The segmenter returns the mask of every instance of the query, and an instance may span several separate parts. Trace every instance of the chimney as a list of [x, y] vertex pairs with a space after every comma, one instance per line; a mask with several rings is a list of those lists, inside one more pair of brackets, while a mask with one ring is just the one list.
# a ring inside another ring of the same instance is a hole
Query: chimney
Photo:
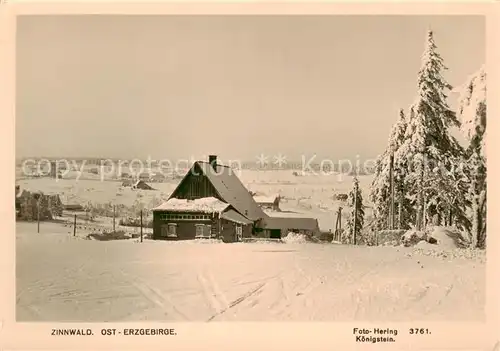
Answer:
[[209, 155], [209, 164], [212, 166], [213, 170], [217, 171], [216, 168], [217, 160], [217, 156], [215, 155]]

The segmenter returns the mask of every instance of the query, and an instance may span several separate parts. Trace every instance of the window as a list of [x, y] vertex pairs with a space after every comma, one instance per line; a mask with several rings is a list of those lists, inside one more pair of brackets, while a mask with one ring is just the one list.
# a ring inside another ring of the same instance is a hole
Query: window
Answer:
[[211, 225], [200, 224], [196, 224], [196, 238], [210, 238], [211, 236]]
[[176, 229], [177, 225], [174, 223], [168, 223], [167, 228], [167, 236], [170, 237], [177, 237]]
[[204, 235], [204, 225], [198, 224], [196, 226], [196, 236], [197, 238], [205, 236]]

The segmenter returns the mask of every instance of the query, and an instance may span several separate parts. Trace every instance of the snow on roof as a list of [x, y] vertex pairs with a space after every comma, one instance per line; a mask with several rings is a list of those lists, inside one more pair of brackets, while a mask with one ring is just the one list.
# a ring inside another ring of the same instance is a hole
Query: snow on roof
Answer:
[[265, 213], [270, 217], [289, 218], [308, 218], [308, 215], [303, 213], [293, 212], [278, 211], [264, 210]]
[[257, 195], [253, 197], [256, 203], [274, 203], [279, 197], [279, 195], [265, 196], [261, 196]]
[[221, 217], [227, 220], [238, 223], [242, 224], [247, 225], [252, 223], [253, 222], [247, 219], [236, 211], [232, 209], [230, 209], [222, 214]]
[[206, 197], [208, 198], [203, 198], [191, 200], [172, 198], [165, 202], [159, 206], [153, 209], [153, 211], [176, 211], [180, 212], [184, 211], [201, 212], [207, 213], [222, 212], [230, 205], [216, 198], [212, 197]]

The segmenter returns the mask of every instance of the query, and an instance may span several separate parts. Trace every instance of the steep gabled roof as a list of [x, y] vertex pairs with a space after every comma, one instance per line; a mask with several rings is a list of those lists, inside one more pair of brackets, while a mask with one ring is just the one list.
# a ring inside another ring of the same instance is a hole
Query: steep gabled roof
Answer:
[[225, 201], [233, 206], [236, 210], [249, 219], [254, 220], [267, 217], [263, 211], [254, 200], [250, 193], [237, 176], [234, 169], [230, 167], [221, 165], [216, 165], [216, 170], [214, 171], [211, 165], [207, 162], [198, 161], [198, 164], [201, 168], [203, 172], [207, 177], [220, 195]]
[[221, 199], [229, 204], [241, 214], [253, 221], [267, 217], [267, 216], [254, 200], [252, 196], [241, 182], [232, 168], [222, 165], [216, 165], [216, 171], [212, 167], [208, 162], [196, 161], [171, 195], [170, 198], [174, 196], [180, 186], [189, 175], [194, 171], [194, 167], [199, 167], [203, 173], [214, 187]]

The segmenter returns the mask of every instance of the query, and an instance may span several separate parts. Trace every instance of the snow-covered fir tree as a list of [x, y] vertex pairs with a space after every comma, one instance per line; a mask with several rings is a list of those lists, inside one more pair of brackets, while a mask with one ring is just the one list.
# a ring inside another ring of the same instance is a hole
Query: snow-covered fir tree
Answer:
[[468, 152], [474, 150], [478, 151], [481, 156], [486, 158], [485, 140], [486, 132], [486, 73], [484, 65], [480, 70], [470, 77], [462, 88], [458, 103], [458, 109], [457, 114], [461, 121], [461, 130], [469, 142]]
[[347, 233], [352, 243], [356, 243], [360, 241], [353, 238], [361, 239], [361, 230], [363, 229], [364, 221], [364, 208], [362, 195], [357, 176], [354, 176], [353, 181], [353, 186], [348, 196], [348, 204], [350, 211], [347, 223]]
[[468, 199], [471, 205], [471, 211], [469, 218], [471, 225], [471, 233], [474, 245], [480, 248], [484, 248], [486, 244], [486, 170], [487, 172], [485, 143], [486, 127], [486, 72], [484, 66], [469, 79], [464, 86], [458, 102], [458, 115], [462, 123], [462, 131], [466, 137], [469, 143], [464, 156], [468, 176], [470, 181], [468, 185]]
[[372, 230], [379, 230], [386, 229], [388, 225], [389, 207], [390, 188], [389, 169], [389, 165], [387, 161], [387, 155], [385, 152], [376, 159], [375, 175], [372, 182], [370, 192], [370, 200], [373, 204], [373, 211], [374, 221], [372, 225]]
[[398, 122], [394, 127], [391, 134], [390, 142], [392, 155], [394, 156], [394, 185], [395, 207], [394, 211], [395, 219], [395, 229], [410, 229], [409, 223], [412, 221], [412, 209], [410, 201], [406, 197], [407, 190], [406, 187], [406, 179], [408, 167], [407, 160], [402, 153], [398, 153], [406, 139], [406, 131], [408, 126], [408, 122], [403, 110], [401, 110]]
[[410, 109], [410, 114], [404, 142], [397, 152], [397, 159], [404, 159], [408, 168], [408, 172], [405, 178], [405, 188], [407, 192], [407, 197], [414, 209], [415, 215], [414, 223], [419, 230], [433, 217], [438, 223], [450, 209], [455, 213], [463, 212], [463, 207], [457, 199], [460, 195], [455, 189], [453, 182], [456, 165], [460, 163], [462, 152], [460, 145], [450, 132], [451, 127], [460, 125], [455, 113], [449, 107], [447, 101], [447, 92], [452, 89], [441, 74], [447, 69], [437, 50], [432, 31], [428, 31], [426, 43], [417, 80], [418, 94]]
[[59, 196], [55, 195], [51, 195], [49, 198], [49, 202], [50, 212], [51, 212], [53, 217], [61, 217], [63, 213], [63, 206]]
[[405, 159], [400, 159], [396, 157], [399, 149], [404, 142], [407, 123], [403, 109], [401, 108], [397, 122], [393, 126], [390, 133], [387, 147], [383, 154], [378, 157], [376, 165], [376, 173], [371, 188], [370, 199], [374, 205], [374, 213], [375, 221], [373, 230], [388, 229], [388, 225], [391, 192], [390, 183], [390, 160], [392, 154], [394, 157], [393, 171], [394, 180], [395, 210], [396, 228], [407, 228], [406, 223], [408, 223], [407, 217], [409, 216], [409, 202], [404, 196], [404, 182], [406, 171]]

